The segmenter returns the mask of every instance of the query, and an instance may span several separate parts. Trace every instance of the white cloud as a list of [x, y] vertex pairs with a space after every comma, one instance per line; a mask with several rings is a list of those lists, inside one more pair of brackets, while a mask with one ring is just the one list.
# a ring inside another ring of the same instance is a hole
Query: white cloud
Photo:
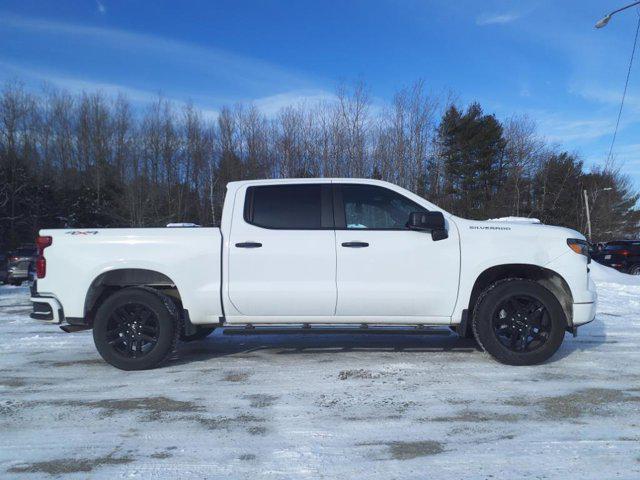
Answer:
[[100, 91], [109, 96], [115, 96], [119, 94], [125, 94], [131, 101], [138, 102], [150, 102], [156, 100], [161, 92], [155, 92], [137, 89], [123, 85], [70, 76], [54, 72], [24, 67], [6, 62], [0, 61], [0, 66], [8, 70], [21, 77], [28, 77], [68, 90], [73, 93]]
[[129, 55], [133, 53], [150, 57], [172, 64], [177, 68], [188, 66], [196, 69], [209, 77], [225, 80], [236, 85], [262, 89], [286, 86], [292, 88], [308, 88], [311, 83], [307, 78], [295, 72], [258, 59], [237, 55], [228, 51], [212, 47], [206, 47], [149, 34], [129, 32], [124, 30], [103, 28], [14, 15], [0, 11], [0, 28], [79, 39], [84, 42], [93, 42], [98, 45], [125, 52]]
[[[578, 95], [585, 99], [613, 107], [619, 108], [622, 97], [622, 87], [616, 88], [608, 88], [592, 85], [582, 86], [578, 87], [574, 85], [570, 88], [569, 92]], [[634, 94], [628, 91], [625, 98], [624, 111], [626, 112], [630, 111], [636, 113], [640, 113], [640, 96]]]
[[259, 98], [253, 101], [256, 106], [261, 112], [269, 117], [274, 116], [285, 107], [303, 105], [308, 107], [312, 107], [325, 102], [329, 102], [336, 99], [335, 94], [322, 90], [295, 90]]
[[515, 21], [522, 17], [522, 13], [512, 12], [508, 12], [506, 13], [486, 13], [482, 14], [476, 18], [476, 25], [481, 26], [493, 25], [498, 24], [507, 24]]
[[[154, 102], [161, 98], [168, 100], [178, 107], [182, 107], [187, 105], [186, 101], [175, 96], [168, 96], [160, 91], [153, 91], [140, 89], [125, 85], [60, 74], [56, 72], [34, 69], [0, 61], [0, 67], [23, 78], [30, 78], [68, 91], [72, 93], [90, 93], [99, 92], [113, 99], [119, 95], [124, 95], [127, 99], [136, 104], [146, 105]], [[196, 105], [205, 119], [216, 119], [219, 114], [218, 110]]]
[[615, 124], [615, 120], [609, 117], [579, 118], [553, 113], [538, 111], [529, 113], [531, 117], [535, 120], [543, 137], [552, 142], [556, 142], [564, 144], [577, 143], [598, 139], [612, 134]]
[[[230, 104], [234, 103], [232, 99], [223, 99], [209, 98], [205, 96], [184, 96], [177, 94], [167, 95], [166, 92], [145, 90], [121, 84], [99, 81], [91, 79], [62, 74], [58, 72], [21, 66], [0, 60], [0, 67], [21, 78], [30, 78], [68, 91], [72, 93], [93, 92], [100, 92], [109, 97], [116, 98], [120, 93], [135, 104], [146, 105], [154, 102], [161, 98], [167, 99], [179, 108], [187, 105], [188, 101], [193, 101], [194, 106], [200, 111], [203, 117], [208, 120], [216, 120], [219, 114], [219, 110], [210, 108], [205, 105], [221, 101]], [[283, 108], [299, 106], [313, 107], [322, 103], [336, 101], [336, 94], [320, 89], [309, 90], [294, 90], [252, 99], [245, 99], [244, 102], [254, 104], [260, 112], [270, 118], [275, 117]], [[373, 114], [377, 111], [377, 104], [372, 104]]]
[[104, 4], [99, 0], [96, 0], [97, 9], [100, 14], [102, 15], [106, 14], [107, 9], [106, 8]]
[[[190, 103], [194, 105], [202, 115], [204, 119], [212, 121], [217, 119], [219, 115], [219, 110], [210, 106], [224, 104], [231, 105], [237, 102], [233, 99], [211, 97], [204, 95], [193, 95], [169, 92], [146, 90], [116, 83], [107, 82], [64, 74], [54, 71], [22, 66], [0, 60], [0, 69], [10, 73], [6, 80], [15, 77], [23, 79], [30, 79], [74, 93], [90, 93], [99, 92], [108, 97], [115, 98], [119, 95], [123, 95], [134, 104], [145, 106], [155, 102], [160, 98], [166, 99], [179, 108], [183, 107]], [[243, 103], [255, 105], [260, 112], [269, 118], [274, 118], [283, 108], [302, 106], [310, 108], [326, 103], [337, 101], [336, 94], [320, 89], [303, 89], [283, 92], [267, 96], [241, 99]], [[373, 97], [369, 109], [370, 116], [374, 118], [382, 113], [387, 104], [378, 98]]]
[[[637, 167], [640, 166], [640, 143], [635, 143], [631, 144], [625, 144], [615, 145], [613, 151], [612, 156], [618, 165], [631, 166]], [[606, 151], [600, 161], [605, 157], [607, 152]]]

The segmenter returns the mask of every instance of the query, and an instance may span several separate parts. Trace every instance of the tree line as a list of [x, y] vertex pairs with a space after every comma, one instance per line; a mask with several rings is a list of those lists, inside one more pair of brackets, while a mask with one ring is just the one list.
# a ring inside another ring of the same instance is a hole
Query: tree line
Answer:
[[275, 116], [267, 116], [250, 103], [224, 107], [213, 119], [191, 104], [177, 105], [161, 97], [144, 109], [135, 107], [125, 96], [110, 97], [98, 92], [77, 94], [49, 88], [35, 94], [14, 81], [0, 91], [0, 248], [5, 249], [32, 242], [39, 228], [163, 226], [170, 222], [193, 222], [204, 226], [219, 224], [226, 182], [243, 179], [302, 177], [366, 177], [386, 180], [411, 190], [458, 216], [477, 219], [511, 216], [538, 217], [543, 223], [561, 225], [585, 232], [586, 220], [582, 190], [589, 192], [594, 240], [605, 240], [636, 235], [640, 213], [635, 208], [638, 196], [627, 178], [609, 164], [587, 170], [578, 156], [560, 149], [541, 138], [532, 120], [518, 115], [501, 120], [475, 103], [463, 107], [443, 97], [428, 94], [423, 80], [399, 90], [385, 107], [375, 106], [364, 83], [338, 88], [334, 98], [323, 102], [285, 106]]

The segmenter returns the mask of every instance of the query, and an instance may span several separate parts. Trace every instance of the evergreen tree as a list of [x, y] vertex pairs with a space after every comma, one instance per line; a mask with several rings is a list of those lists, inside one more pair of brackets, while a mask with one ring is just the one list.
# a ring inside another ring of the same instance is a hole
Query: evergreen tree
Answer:
[[454, 106], [449, 107], [445, 113], [438, 129], [439, 154], [444, 159], [445, 193], [446, 207], [456, 214], [468, 218], [486, 218], [491, 212], [490, 204], [501, 183], [503, 174], [502, 156], [505, 145], [501, 123], [492, 115], [484, 115], [479, 104], [474, 103], [463, 113]]

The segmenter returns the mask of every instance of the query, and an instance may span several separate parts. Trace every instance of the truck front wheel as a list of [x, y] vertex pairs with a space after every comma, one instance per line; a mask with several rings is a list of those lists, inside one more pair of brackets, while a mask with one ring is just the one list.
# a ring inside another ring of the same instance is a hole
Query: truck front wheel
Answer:
[[106, 362], [122, 370], [141, 370], [153, 368], [167, 360], [175, 348], [180, 333], [179, 317], [171, 299], [158, 291], [147, 287], [129, 287], [118, 291], [106, 299], [96, 312], [93, 328], [94, 342], [99, 353]]
[[474, 309], [472, 326], [476, 339], [483, 349], [500, 362], [510, 365], [531, 365], [543, 362], [551, 357], [559, 348], [563, 340], [567, 323], [564, 312], [558, 300], [553, 293], [534, 281], [522, 279], [508, 279], [496, 283], [483, 292], [478, 299]]

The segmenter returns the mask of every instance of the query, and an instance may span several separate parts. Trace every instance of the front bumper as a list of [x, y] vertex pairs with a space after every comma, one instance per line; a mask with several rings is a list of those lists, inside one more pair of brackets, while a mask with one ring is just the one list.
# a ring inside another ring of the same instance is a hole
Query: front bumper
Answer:
[[573, 326], [576, 327], [589, 323], [594, 320], [596, 314], [597, 302], [593, 302], [591, 303], [577, 303], [573, 304]]
[[30, 299], [32, 303], [33, 310], [30, 316], [33, 319], [48, 322], [46, 323], [61, 324], [64, 320], [64, 315], [62, 307], [59, 301], [53, 297], [45, 297], [38, 295], [32, 295]]
[[596, 314], [597, 304], [597, 297], [598, 299], [597, 290], [595, 284], [591, 278], [589, 278], [587, 296], [583, 298], [583, 301], [573, 304], [573, 326], [576, 327], [590, 322], [594, 320]]

